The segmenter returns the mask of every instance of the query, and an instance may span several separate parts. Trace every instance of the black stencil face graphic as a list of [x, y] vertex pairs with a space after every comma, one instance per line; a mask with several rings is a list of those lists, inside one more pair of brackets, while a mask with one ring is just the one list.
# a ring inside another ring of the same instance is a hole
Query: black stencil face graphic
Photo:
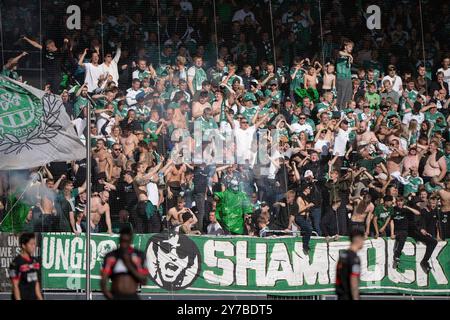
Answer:
[[151, 279], [159, 286], [169, 291], [176, 290], [180, 290], [190, 286], [196, 279], [200, 272], [201, 262], [199, 250], [193, 241], [183, 234], [171, 233], [162, 233], [153, 236], [150, 240], [146, 251], [148, 267]]

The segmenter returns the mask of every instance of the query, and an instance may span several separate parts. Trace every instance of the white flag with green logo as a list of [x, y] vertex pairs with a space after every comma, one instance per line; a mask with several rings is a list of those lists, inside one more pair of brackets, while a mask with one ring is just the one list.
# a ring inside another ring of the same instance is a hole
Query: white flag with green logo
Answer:
[[62, 99], [58, 95], [49, 94], [30, 86], [0, 75], [0, 170], [25, 169], [40, 166], [53, 161], [67, 161], [83, 159], [86, 155], [85, 148], [77, 136], [63, 105]]

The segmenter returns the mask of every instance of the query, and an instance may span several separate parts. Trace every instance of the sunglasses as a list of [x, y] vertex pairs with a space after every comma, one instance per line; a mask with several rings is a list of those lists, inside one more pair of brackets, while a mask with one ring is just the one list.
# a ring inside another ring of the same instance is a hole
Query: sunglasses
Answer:
[[302, 120], [306, 120], [306, 117], [301, 117], [298, 119]]
[[175, 248], [176, 254], [179, 258], [183, 259], [189, 255], [189, 252], [182, 248], [182, 246], [173, 246], [169, 243], [167, 241], [163, 241], [160, 245], [160, 247], [165, 255], [170, 254], [171, 250]]
[[112, 149], [115, 151], [121, 151], [120, 147], [119, 149]]
[[241, 124], [248, 124], [248, 122], [246, 121], [241, 121]]

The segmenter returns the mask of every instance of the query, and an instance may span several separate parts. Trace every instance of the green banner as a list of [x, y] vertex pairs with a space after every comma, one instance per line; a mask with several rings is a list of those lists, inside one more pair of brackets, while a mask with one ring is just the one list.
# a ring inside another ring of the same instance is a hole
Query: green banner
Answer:
[[[155, 293], [265, 294], [278, 295], [317, 295], [334, 293], [335, 273], [339, 250], [349, 248], [348, 238], [342, 238], [338, 241], [327, 242], [322, 238], [313, 238], [310, 243], [311, 249], [309, 256], [305, 256], [302, 250], [301, 238], [293, 237], [266, 238], [214, 236], [192, 236], [160, 234], [135, 235], [134, 247], [145, 252], [150, 275], [147, 285], [142, 287], [142, 292]], [[425, 252], [425, 246], [410, 239], [405, 243], [398, 270], [392, 268], [394, 240], [383, 238], [366, 240], [364, 248], [358, 253], [361, 259], [361, 293], [402, 293], [416, 295], [450, 295], [450, 247], [447, 241], [439, 242], [430, 259], [432, 270], [429, 275], [423, 272], [419, 264]], [[82, 289], [85, 285], [85, 271], [84, 236], [75, 237], [71, 234], [47, 234], [42, 235], [41, 249], [42, 265], [42, 286], [47, 289]], [[99, 290], [100, 269], [105, 254], [117, 247], [118, 236], [93, 235], [91, 239], [91, 283], [94, 290]]]

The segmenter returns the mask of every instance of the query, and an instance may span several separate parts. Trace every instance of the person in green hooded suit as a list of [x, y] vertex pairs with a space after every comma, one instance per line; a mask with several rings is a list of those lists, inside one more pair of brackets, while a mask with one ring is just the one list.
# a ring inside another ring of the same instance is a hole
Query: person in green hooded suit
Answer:
[[237, 180], [233, 179], [230, 183], [230, 187], [223, 192], [215, 192], [214, 197], [217, 202], [216, 209], [216, 218], [224, 230], [228, 231], [232, 234], [244, 234], [244, 221], [245, 215], [249, 215], [253, 213], [253, 209], [250, 200], [247, 195], [247, 194], [239, 190], [239, 184]]

